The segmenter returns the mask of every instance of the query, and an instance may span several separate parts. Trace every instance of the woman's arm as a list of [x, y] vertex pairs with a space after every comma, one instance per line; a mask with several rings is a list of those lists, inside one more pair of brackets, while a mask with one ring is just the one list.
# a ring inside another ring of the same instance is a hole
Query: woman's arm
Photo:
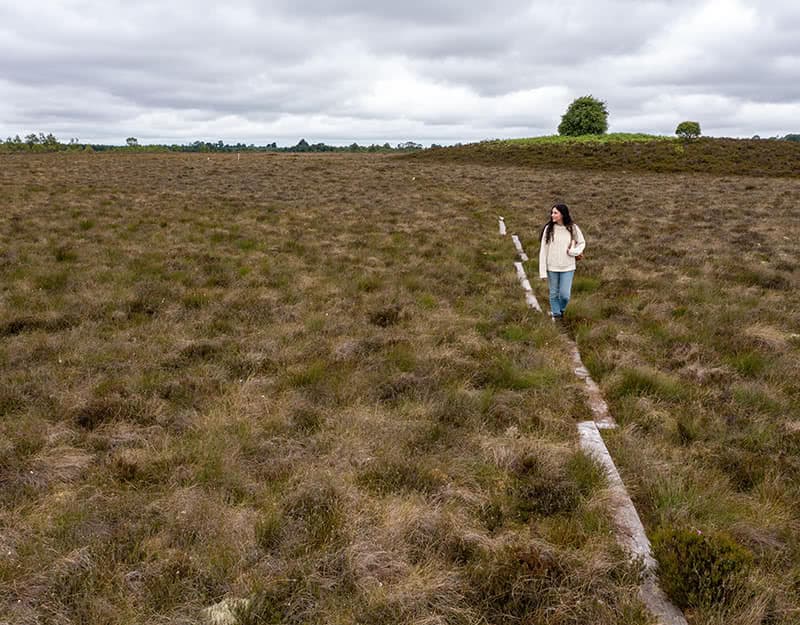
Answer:
[[542, 231], [542, 236], [540, 244], [539, 261], [539, 274], [541, 279], [547, 279], [547, 245], [549, 245], [545, 242], [546, 232], [546, 228]]
[[586, 243], [582, 233], [580, 229], [577, 225], [573, 225], [573, 233], [574, 239], [573, 244], [568, 251], [568, 255], [575, 257], [579, 255], [584, 251]]

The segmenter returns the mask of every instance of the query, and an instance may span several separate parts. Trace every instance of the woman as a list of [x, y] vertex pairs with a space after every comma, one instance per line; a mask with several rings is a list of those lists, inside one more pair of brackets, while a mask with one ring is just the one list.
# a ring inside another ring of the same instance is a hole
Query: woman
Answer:
[[579, 228], [571, 219], [568, 207], [564, 204], [556, 204], [551, 208], [549, 221], [542, 229], [539, 263], [540, 278], [548, 280], [551, 314], [554, 320], [561, 320], [570, 298], [572, 282], [576, 266], [576, 257], [583, 253], [585, 246], [585, 240]]

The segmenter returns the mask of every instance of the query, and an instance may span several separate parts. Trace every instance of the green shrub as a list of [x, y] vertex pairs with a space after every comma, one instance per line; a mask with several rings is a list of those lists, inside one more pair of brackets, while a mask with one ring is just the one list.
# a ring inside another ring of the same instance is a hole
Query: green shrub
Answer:
[[601, 135], [607, 132], [608, 126], [608, 113], [605, 102], [599, 100], [590, 95], [577, 98], [570, 104], [558, 127], [559, 135], [575, 136], [588, 135]]
[[752, 561], [751, 554], [726, 535], [721, 533], [706, 534], [697, 529], [668, 527], [655, 532], [652, 542], [654, 555], [659, 564], [659, 577], [666, 594], [681, 608], [704, 607], [727, 602], [743, 584], [745, 575]]
[[700, 137], [701, 133], [700, 124], [694, 121], [683, 121], [677, 127], [675, 133], [679, 138], [686, 139], [694, 139]]

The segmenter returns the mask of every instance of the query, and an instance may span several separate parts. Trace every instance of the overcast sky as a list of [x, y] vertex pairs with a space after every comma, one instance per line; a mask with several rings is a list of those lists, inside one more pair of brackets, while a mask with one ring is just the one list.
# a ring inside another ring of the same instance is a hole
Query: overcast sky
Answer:
[[679, 121], [698, 120], [705, 135], [740, 137], [781, 135], [800, 131], [800, 0], [497, 0], [292, 0], [212, 2], [201, 0], [0, 0], [0, 138], [40, 131], [87, 142], [122, 143], [131, 135], [143, 143], [186, 143], [196, 140], [293, 145], [300, 139], [335, 144], [415, 141], [427, 145], [552, 134], [572, 99], [589, 93], [608, 103], [610, 131], [673, 134]]

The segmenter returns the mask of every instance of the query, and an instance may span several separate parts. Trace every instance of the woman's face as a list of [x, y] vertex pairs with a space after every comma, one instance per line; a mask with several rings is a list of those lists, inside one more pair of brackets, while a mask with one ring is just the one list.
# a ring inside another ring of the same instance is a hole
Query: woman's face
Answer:
[[563, 220], [563, 218], [561, 212], [555, 207], [554, 206], [551, 210], [551, 219], [554, 223], [558, 224], [562, 224]]

